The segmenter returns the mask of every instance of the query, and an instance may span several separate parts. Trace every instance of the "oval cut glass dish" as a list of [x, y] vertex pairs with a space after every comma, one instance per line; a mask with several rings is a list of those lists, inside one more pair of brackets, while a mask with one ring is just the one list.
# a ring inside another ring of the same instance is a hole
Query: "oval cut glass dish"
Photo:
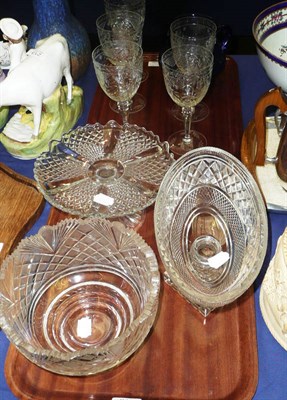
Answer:
[[13, 253], [4, 260], [1, 270], [0, 283], [0, 325], [9, 340], [26, 358], [40, 367], [58, 374], [77, 376], [95, 374], [119, 365], [134, 353], [144, 341], [149, 333], [157, 314], [160, 283], [158, 264], [153, 251], [135, 231], [127, 228], [121, 223], [96, 218], [86, 219], [67, 219], [53, 226], [44, 226], [36, 235], [23, 239]]
[[259, 273], [266, 253], [268, 233], [266, 207], [255, 180], [245, 166], [232, 155], [221, 149], [210, 147], [204, 147], [191, 151], [176, 161], [165, 176], [160, 187], [155, 205], [155, 232], [158, 249], [165, 268], [165, 278], [183, 297], [193, 304], [205, 315], [216, 308], [232, 302], [249, 288]]

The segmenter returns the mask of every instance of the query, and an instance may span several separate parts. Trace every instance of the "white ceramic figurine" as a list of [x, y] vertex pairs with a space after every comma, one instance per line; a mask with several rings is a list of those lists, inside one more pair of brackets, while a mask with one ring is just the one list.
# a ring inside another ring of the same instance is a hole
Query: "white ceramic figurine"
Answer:
[[73, 82], [70, 70], [70, 56], [67, 41], [61, 34], [55, 34], [37, 42], [36, 47], [26, 52], [24, 40], [23, 36], [25, 32], [22, 26], [16, 21], [11, 18], [5, 18], [0, 21], [0, 27], [5, 36], [10, 41], [10, 53], [11, 65], [10, 70], [6, 78], [0, 84], [0, 107], [5, 106], [20, 105], [24, 106], [33, 113], [34, 121], [33, 137], [38, 137], [41, 120], [42, 105], [44, 100], [52, 94], [60, 84], [64, 75], [66, 80], [68, 89], [67, 96], [67, 103], [71, 103]]
[[7, 43], [9, 51], [9, 57], [10, 71], [20, 62], [26, 57], [26, 49], [27, 45], [26, 43], [25, 36], [27, 29], [28, 29], [26, 25], [21, 25], [15, 20], [11, 18], [2, 18], [0, 21], [0, 28], [3, 33], [3, 38], [9, 43]]

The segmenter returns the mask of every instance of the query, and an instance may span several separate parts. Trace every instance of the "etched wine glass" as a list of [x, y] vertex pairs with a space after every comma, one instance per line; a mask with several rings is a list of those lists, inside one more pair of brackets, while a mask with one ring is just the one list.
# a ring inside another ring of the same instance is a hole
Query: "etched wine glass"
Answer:
[[94, 67], [98, 82], [102, 89], [108, 97], [116, 102], [118, 110], [122, 117], [124, 126], [128, 121], [129, 111], [132, 103], [132, 99], [136, 93], [141, 82], [143, 67], [143, 52], [141, 46], [134, 42], [125, 40], [115, 40], [110, 42], [105, 47], [105, 51], [102, 45], [97, 46], [92, 53], [92, 58]]
[[[192, 14], [176, 18], [170, 25], [170, 43], [172, 48], [175, 47], [189, 45], [198, 45], [207, 47], [212, 53], [216, 42], [217, 26], [215, 22], [209, 17], [196, 14]], [[193, 122], [197, 122], [206, 118], [209, 114], [209, 110], [208, 106], [205, 102], [201, 102], [195, 106], [195, 110], [193, 116]], [[183, 118], [180, 107], [176, 105], [172, 108], [172, 113], [175, 118], [182, 120]]]
[[108, 14], [115, 11], [130, 11], [138, 13], [142, 18], [144, 23], [145, 15], [145, 8], [146, 10], [145, 0], [104, 0], [104, 2], [105, 12]]
[[179, 156], [193, 149], [200, 147], [205, 146], [207, 142], [206, 137], [200, 132], [191, 129], [192, 116], [196, 106], [205, 96], [208, 90], [211, 79], [213, 64], [213, 54], [205, 46], [192, 45], [170, 48], [164, 52], [161, 58], [162, 69], [166, 88], [169, 95], [174, 102], [181, 107], [182, 112], [184, 119], [184, 130], [176, 132], [169, 136], [168, 141], [174, 154]]
[[[129, 11], [134, 12], [140, 15], [142, 19], [142, 25], [144, 25], [146, 8], [146, 4], [145, 0], [104, 0], [105, 12], [106, 14], [110, 15], [114, 12], [116, 12], [120, 11], [125, 13]], [[144, 82], [148, 77], [148, 72], [149, 71], [145, 70], [143, 71], [142, 82]], [[138, 94], [135, 96], [137, 97], [140, 95]]]
[[106, 42], [113, 40], [130, 40], [135, 42], [142, 46], [143, 19], [139, 14], [132, 11], [125, 11], [119, 10], [111, 12], [103, 14], [97, 18], [96, 22], [97, 32], [100, 44], [104, 47]]
[[[99, 41], [105, 51], [106, 46], [110, 46], [110, 42], [116, 40], [126, 40], [135, 42], [142, 46], [143, 19], [141, 15], [132, 11], [128, 11], [120, 9], [119, 10], [111, 11], [100, 16], [96, 19], [97, 32]], [[133, 99], [130, 109], [130, 113], [138, 112], [144, 108], [146, 104], [146, 100], [141, 94], [137, 93]], [[118, 108], [116, 103], [112, 99], [109, 104], [112, 110], [118, 113]]]

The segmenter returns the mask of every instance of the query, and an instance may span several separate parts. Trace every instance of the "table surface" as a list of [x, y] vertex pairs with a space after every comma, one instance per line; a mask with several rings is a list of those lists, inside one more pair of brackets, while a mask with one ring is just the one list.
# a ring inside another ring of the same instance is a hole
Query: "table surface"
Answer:
[[[262, 317], [259, 305], [259, 298], [260, 286], [265, 273], [271, 259], [275, 251], [277, 241], [287, 225], [287, 213], [268, 212], [269, 226], [269, 244], [267, 254], [261, 272], [254, 285], [255, 292], [256, 320], [259, 368], [258, 377], [258, 385], [253, 400], [282, 400], [287, 398], [287, 353], [277, 342], [270, 333]], [[257, 56], [243, 56], [231, 56], [236, 62], [238, 66], [240, 85], [243, 124], [244, 128], [253, 117], [255, 104], [261, 95], [274, 86], [267, 77], [259, 61]], [[76, 84], [80, 86], [84, 89], [84, 110], [82, 115], [77, 124], [84, 125], [87, 121], [89, 111], [96, 87], [97, 83], [92, 65], [91, 64], [85, 75]], [[0, 143], [0, 161], [16, 171], [28, 177], [33, 178], [33, 160], [19, 160], [12, 157]], [[2, 330], [0, 333], [0, 399], [7, 400], [17, 399], [11, 392], [5, 380], [4, 373], [4, 367], [6, 355], [9, 343]], [[41, 226], [46, 223], [50, 210], [50, 206], [47, 202], [43, 213], [27, 235], [36, 234]]]

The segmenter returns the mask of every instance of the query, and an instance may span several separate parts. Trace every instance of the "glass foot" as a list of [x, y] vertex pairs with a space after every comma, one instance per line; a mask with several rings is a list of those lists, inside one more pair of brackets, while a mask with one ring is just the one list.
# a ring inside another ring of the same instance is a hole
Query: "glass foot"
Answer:
[[144, 210], [143, 210], [136, 213], [127, 215], [120, 217], [113, 218], [109, 218], [110, 221], [117, 221], [122, 223], [127, 227], [135, 230], [136, 232], [142, 226], [145, 220], [146, 215], [146, 211]]
[[[129, 113], [136, 113], [140, 111], [144, 108], [146, 104], [146, 101], [143, 95], [137, 93], [134, 97], [132, 101], [132, 103], [130, 107]], [[116, 102], [111, 100], [109, 104], [111, 109], [114, 111], [114, 112], [119, 113], [119, 111]]]
[[141, 83], [145, 82], [148, 78], [149, 74], [147, 70], [146, 72], [144, 69], [142, 76]]
[[170, 145], [170, 150], [176, 155], [180, 156], [184, 154], [193, 149], [206, 146], [207, 144], [207, 140], [205, 136], [199, 132], [192, 129], [191, 134], [191, 140], [188, 142], [184, 141], [184, 137], [185, 135], [184, 131], [179, 131], [169, 136], [168, 141]]
[[201, 305], [196, 304], [192, 302], [180, 292], [180, 291], [174, 284], [166, 271], [165, 271], [163, 275], [164, 279], [164, 282], [170, 286], [181, 296], [198, 311], [202, 316], [206, 318], [215, 308], [207, 307], [205, 307]]
[[201, 306], [194, 303], [191, 303], [194, 308], [204, 317], [207, 317], [213, 310], [214, 312], [214, 308], [206, 307]]
[[[203, 120], [208, 117], [209, 113], [209, 109], [208, 105], [204, 102], [200, 103], [194, 107], [194, 112], [192, 118], [192, 122], [199, 122]], [[183, 116], [182, 111], [180, 106], [176, 105], [175, 104], [172, 108], [171, 112], [174, 117], [178, 120], [183, 121]]]

